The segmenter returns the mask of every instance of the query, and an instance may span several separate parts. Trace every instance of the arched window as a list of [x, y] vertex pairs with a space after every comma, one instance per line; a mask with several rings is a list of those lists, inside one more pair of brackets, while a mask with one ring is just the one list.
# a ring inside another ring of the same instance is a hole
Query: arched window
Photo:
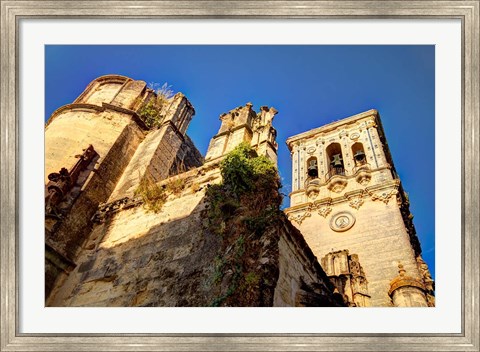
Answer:
[[352, 150], [354, 161], [355, 166], [358, 167], [366, 164], [366, 157], [362, 143], [358, 142], [357, 142], [352, 145]]
[[308, 159], [307, 160], [307, 170], [308, 178], [318, 178], [318, 165], [317, 158], [313, 156]]
[[329, 171], [327, 175], [327, 179], [335, 175], [345, 175], [345, 171], [343, 158], [340, 143], [332, 143], [326, 148], [326, 152], [329, 163]]

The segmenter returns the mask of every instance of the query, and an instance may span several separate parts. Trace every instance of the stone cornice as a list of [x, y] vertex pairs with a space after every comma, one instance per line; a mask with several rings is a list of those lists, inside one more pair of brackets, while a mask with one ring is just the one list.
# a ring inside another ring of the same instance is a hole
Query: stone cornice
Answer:
[[82, 109], [95, 111], [93, 112], [101, 112], [105, 111], [105, 108], [101, 106], [93, 104], [79, 103], [71, 103], [73, 104], [69, 104], [62, 106], [54, 111], [47, 122], [45, 126], [46, 127], [59, 115], [63, 112], [67, 110]]
[[[400, 180], [394, 178], [394, 180], [362, 189], [347, 192], [337, 197], [327, 197], [308, 202], [284, 209], [284, 211], [287, 215], [302, 211], [306, 211], [309, 212], [316, 209], [320, 209], [324, 206], [330, 207], [332, 205], [351, 201], [357, 198], [363, 199], [368, 197], [373, 201], [377, 201], [379, 200], [388, 205], [389, 200], [398, 193], [398, 189], [400, 185]], [[356, 204], [349, 204], [353, 207], [360, 206], [358, 203]], [[329, 213], [324, 211], [323, 213], [327, 214]], [[384, 190], [386, 192], [379, 193]]]
[[86, 110], [90, 110], [93, 112], [103, 112], [107, 110], [115, 111], [130, 115], [133, 119], [144, 131], [149, 129], [141, 119], [135, 111], [117, 106], [112, 104], [104, 103], [103, 102], [101, 106], [93, 104], [83, 103], [71, 103], [63, 106], [54, 111], [44, 127], [48, 127], [51, 122], [55, 119], [62, 113], [69, 110], [82, 109]]
[[292, 150], [292, 144], [297, 141], [311, 137], [319, 133], [323, 133], [332, 131], [346, 124], [355, 122], [355, 121], [372, 116], [375, 120], [378, 115], [378, 110], [372, 109], [367, 111], [330, 123], [318, 128], [313, 129], [287, 138], [286, 143], [290, 151]]
[[125, 76], [119, 75], [105, 75], [98, 77], [89, 83], [89, 84], [81, 94], [75, 99], [74, 103], [79, 103], [89, 94], [91, 90], [96, 84], [103, 83], [109, 83], [107, 82], [116, 83], [123, 83], [133, 80], [130, 78]]
[[[390, 166], [385, 166], [374, 169], [369, 169], [363, 170], [365, 169], [360, 169], [352, 175], [345, 175], [339, 176], [337, 175], [332, 177], [340, 177], [350, 182], [350, 180], [355, 178], [360, 172], [364, 172], [365, 171], [371, 174], [376, 173], [374, 172], [390, 169]], [[306, 187], [303, 188], [289, 193], [289, 197], [296, 194], [302, 193], [306, 191]], [[328, 180], [320, 184], [319, 187], [327, 187], [328, 184], [331, 178]], [[399, 181], [397, 182], [401, 182], [397, 179], [393, 179]]]
[[423, 291], [425, 291], [425, 287], [423, 283], [419, 280], [409, 276], [399, 276], [393, 280], [391, 281], [389, 292], [388, 291], [389, 296], [392, 296], [393, 292], [398, 289], [402, 287], [414, 287], [418, 288]]

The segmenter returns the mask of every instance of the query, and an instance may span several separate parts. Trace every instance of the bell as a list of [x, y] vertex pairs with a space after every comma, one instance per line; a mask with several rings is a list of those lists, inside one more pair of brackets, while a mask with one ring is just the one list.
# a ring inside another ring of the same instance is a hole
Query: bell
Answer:
[[311, 177], [318, 177], [318, 170], [317, 163], [316, 159], [314, 159], [309, 161], [308, 170], [308, 175]]
[[354, 159], [359, 162], [361, 162], [365, 160], [365, 154], [362, 150], [358, 150], [354, 155]]
[[343, 167], [342, 159], [341, 154], [336, 154], [332, 156], [331, 166], [332, 165], [334, 167]]

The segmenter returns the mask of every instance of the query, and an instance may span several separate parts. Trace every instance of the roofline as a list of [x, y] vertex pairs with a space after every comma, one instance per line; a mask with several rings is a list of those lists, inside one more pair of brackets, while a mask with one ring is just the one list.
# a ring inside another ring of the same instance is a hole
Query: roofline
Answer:
[[333, 130], [347, 122], [352, 122], [366, 117], [373, 116], [376, 118], [380, 115], [376, 109], [370, 109], [370, 110], [353, 115], [327, 124], [293, 136], [287, 138], [286, 143], [289, 149], [291, 150], [291, 143], [318, 133]]

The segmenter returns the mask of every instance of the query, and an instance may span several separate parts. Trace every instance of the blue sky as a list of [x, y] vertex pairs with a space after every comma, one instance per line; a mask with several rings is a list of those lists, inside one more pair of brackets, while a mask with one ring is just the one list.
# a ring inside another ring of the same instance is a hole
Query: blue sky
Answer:
[[409, 194], [414, 221], [423, 251], [423, 255], [434, 277], [435, 235], [434, 221], [435, 187], [434, 133], [435, 119], [435, 46], [317, 46], [313, 45], [291, 46], [225, 46], [203, 45], [120, 46], [50, 45], [45, 47], [45, 120], [59, 107], [72, 102], [94, 78], [107, 74], [119, 74], [147, 82], [168, 83], [175, 92], [182, 91], [196, 108], [196, 114], [187, 132], [204, 156], [210, 139], [219, 130], [219, 115], [247, 102], [252, 102], [256, 111], [263, 105], [275, 107], [279, 112], [274, 121], [278, 133], [279, 155], [279, 168], [286, 195], [291, 191], [291, 159], [285, 141], [288, 137], [373, 108], [379, 111], [396, 168], [405, 189]]

